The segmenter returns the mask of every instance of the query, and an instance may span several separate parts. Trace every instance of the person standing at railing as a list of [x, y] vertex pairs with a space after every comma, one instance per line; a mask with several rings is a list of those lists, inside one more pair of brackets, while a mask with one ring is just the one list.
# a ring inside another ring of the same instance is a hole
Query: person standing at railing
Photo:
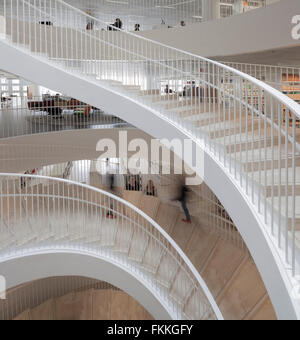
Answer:
[[89, 11], [86, 12], [89, 17], [87, 17], [87, 21], [86, 30], [93, 30], [94, 28], [94, 20], [92, 18], [92, 13]]
[[169, 88], [169, 85], [167, 84], [164, 90], [165, 94], [172, 94], [173, 92], [173, 90]]
[[116, 18], [115, 23], [114, 22], [113, 26], [119, 29], [122, 29], [123, 24], [120, 18]]
[[93, 30], [94, 26], [94, 23], [92, 19], [91, 21], [87, 23], [86, 28], [86, 30]]
[[140, 31], [140, 24], [135, 24], [135, 29], [134, 30], [135, 32]]
[[155, 187], [152, 180], [149, 180], [146, 187], [146, 195], [149, 196], [156, 196], [155, 193], [156, 189], [155, 191]]

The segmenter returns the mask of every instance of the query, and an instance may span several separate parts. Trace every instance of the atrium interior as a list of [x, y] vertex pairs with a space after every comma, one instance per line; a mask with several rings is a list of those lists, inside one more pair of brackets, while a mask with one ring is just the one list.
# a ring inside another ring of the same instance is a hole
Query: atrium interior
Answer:
[[0, 320], [194, 320], [300, 320], [300, 4], [297, 0], [0, 0]]

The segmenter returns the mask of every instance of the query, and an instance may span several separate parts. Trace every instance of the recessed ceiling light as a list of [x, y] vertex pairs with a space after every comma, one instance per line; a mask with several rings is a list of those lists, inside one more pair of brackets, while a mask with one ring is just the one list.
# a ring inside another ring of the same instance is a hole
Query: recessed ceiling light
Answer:
[[124, 1], [114, 0], [106, 0], [106, 2], [114, 3], [119, 4], [128, 5], [128, 1]]
[[174, 7], [165, 5], [166, 6], [160, 5], [162, 6], [159, 5], [154, 6], [157, 8], [173, 9], [176, 9]]

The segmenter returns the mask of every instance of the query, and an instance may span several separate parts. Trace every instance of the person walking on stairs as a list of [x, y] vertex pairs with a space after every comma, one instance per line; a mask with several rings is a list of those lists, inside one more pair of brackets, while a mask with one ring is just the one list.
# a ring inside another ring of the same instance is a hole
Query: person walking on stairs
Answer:
[[192, 223], [191, 218], [187, 205], [187, 194], [189, 191], [189, 190], [186, 185], [182, 184], [181, 189], [181, 194], [178, 200], [180, 202], [185, 214], [186, 218], [182, 220], [183, 222], [188, 223]]
[[182, 219], [183, 222], [188, 223], [192, 223], [191, 218], [188, 207], [187, 206], [187, 198], [188, 192], [191, 190], [185, 185], [184, 181], [180, 181], [178, 189], [178, 197], [173, 201], [179, 201], [185, 214], [185, 219]]

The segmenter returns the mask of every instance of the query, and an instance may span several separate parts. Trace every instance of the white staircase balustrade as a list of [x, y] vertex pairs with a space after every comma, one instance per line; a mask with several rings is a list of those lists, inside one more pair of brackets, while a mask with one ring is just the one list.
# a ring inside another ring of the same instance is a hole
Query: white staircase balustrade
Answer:
[[[27, 283], [13, 288], [9, 290], [6, 295], [6, 300], [0, 300], [0, 320], [13, 320], [20, 314], [29, 309], [33, 309], [43, 304], [48, 300], [55, 300], [67, 294], [73, 293], [74, 294], [89, 290], [113, 291], [118, 292], [119, 290], [115, 287], [105, 282], [87, 278], [86, 277], [66, 276], [61, 277], [52, 277]], [[38, 308], [35, 314], [35, 318], [41, 320], [44, 318], [45, 314]]]
[[269, 65], [255, 64], [232, 62], [228, 61], [222, 63], [240, 71], [264, 82], [285, 94], [290, 98], [300, 104], [300, 68], [291, 66], [283, 66]]
[[[57, 145], [34, 145], [2, 144], [0, 150], [0, 172], [14, 172], [19, 171], [23, 173], [33, 168], [36, 170], [34, 175], [67, 179], [79, 183], [90, 185], [94, 187], [106, 190], [110, 190], [111, 183], [108, 174], [111, 169], [115, 171], [113, 182], [114, 188], [114, 193], [122, 196], [124, 190], [131, 191], [139, 191], [146, 195], [147, 193], [147, 186], [151, 180], [154, 187], [152, 195], [159, 198], [161, 203], [173, 204], [180, 209], [180, 203], [172, 201], [178, 196], [179, 184], [182, 180], [184, 176], [173, 174], [174, 168], [170, 175], [162, 174], [162, 168], [157, 164], [150, 162], [152, 168], [156, 169], [157, 175], [146, 174], [132, 175], [128, 173], [119, 172], [122, 162], [119, 160], [104, 160], [94, 159], [74, 160], [71, 162], [65, 161], [76, 151], [81, 149], [75, 146]], [[234, 244], [243, 249], [247, 249], [234, 224], [224, 208], [211, 190], [203, 183], [199, 186], [190, 186], [190, 195], [188, 204], [191, 215], [198, 220], [203, 222], [206, 221], [210, 229], [219, 233], [226, 239], [230, 239]], [[127, 185], [131, 177], [135, 177], [138, 183], [137, 187], [129, 188]], [[87, 156], [90, 150], [87, 148], [81, 148], [82, 155]], [[30, 169], [24, 168], [25, 160]], [[57, 163], [60, 159], [61, 163]]]
[[[12, 174], [1, 174], [0, 179], [1, 226], [0, 253], [1, 261], [7, 258], [22, 256], [35, 250], [58, 249], [84, 249], [95, 254], [100, 253], [104, 249], [105, 253], [117, 262], [135, 272], [139, 269], [161, 295], [176, 319], [218, 319], [222, 317], [203, 281], [194, 267], [176, 244], [157, 224], [141, 211], [125, 201], [104, 191], [81, 184], [69, 181], [47, 177]], [[145, 261], [145, 255], [149, 253], [153, 254]]]
[[60, 96], [58, 97], [34, 97], [30, 99], [26, 97], [14, 97], [11, 102], [4, 103], [0, 109], [0, 138], [6, 138], [10, 137], [68, 130], [83, 129], [105, 129], [130, 127], [130, 125], [117, 117], [107, 114], [100, 109], [88, 105], [72, 98], [64, 98]]

